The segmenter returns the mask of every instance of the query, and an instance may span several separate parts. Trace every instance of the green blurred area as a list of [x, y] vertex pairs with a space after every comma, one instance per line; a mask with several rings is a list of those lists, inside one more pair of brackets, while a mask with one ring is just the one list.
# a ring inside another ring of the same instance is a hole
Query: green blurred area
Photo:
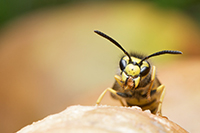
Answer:
[[[99, 0], [83, 0], [85, 1], [79, 0], [27, 0], [2, 0], [0, 2], [0, 27], [1, 27], [7, 22], [12, 20], [12, 19], [24, 14], [35, 10], [38, 9], [50, 7], [57, 6], [65, 4], [67, 5], [68, 4], [80, 2], [84, 3], [87, 2], [100, 2]], [[154, 3], [154, 4], [158, 5], [158, 7], [169, 10], [172, 9], [178, 10], [183, 12], [186, 14], [187, 14], [197, 21], [200, 25], [200, 1], [198, 0], [140, 0], [141, 3], [141, 1]], [[107, 2], [111, 1], [113, 0], [101, 0], [101, 2]], [[138, 0], [131, 0], [133, 1], [137, 1]]]
[[55, 6], [63, 4], [68, 4], [73, 0], [27, 0], [29, 1], [25, 0], [1, 0], [0, 3], [0, 26], [4, 25], [7, 22], [12, 20], [12, 19], [29, 12], [33, 11], [37, 9], [41, 9], [42, 8]]

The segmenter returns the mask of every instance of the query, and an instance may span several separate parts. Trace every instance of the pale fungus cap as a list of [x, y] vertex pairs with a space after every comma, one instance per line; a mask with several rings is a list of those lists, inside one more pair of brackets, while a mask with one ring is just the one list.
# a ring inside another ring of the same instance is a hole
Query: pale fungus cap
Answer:
[[45, 132], [52, 133], [66, 133], [64, 132], [73, 133], [112, 133], [120, 132], [133, 133], [172, 133], [170, 132], [177, 133], [188, 133], [184, 129], [179, 126], [171, 121], [165, 118], [151, 114], [149, 111], [143, 111], [138, 107], [134, 107], [100, 106], [76, 106], [70, 106], [65, 110], [57, 114], [51, 115], [39, 121], [27, 126], [23, 128], [16, 133], [41, 133]]

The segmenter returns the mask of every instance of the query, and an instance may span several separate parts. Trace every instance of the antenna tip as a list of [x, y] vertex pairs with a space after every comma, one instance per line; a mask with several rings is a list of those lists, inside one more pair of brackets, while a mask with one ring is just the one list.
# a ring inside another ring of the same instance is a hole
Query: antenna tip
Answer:
[[105, 34], [98, 30], [94, 30], [95, 33], [101, 36], [108, 38], [109, 37], [105, 37], [108, 35], [105, 35]]
[[180, 51], [174, 51], [174, 54], [184, 54]]
[[100, 31], [96, 30], [93, 31], [96, 33], [100, 33]]

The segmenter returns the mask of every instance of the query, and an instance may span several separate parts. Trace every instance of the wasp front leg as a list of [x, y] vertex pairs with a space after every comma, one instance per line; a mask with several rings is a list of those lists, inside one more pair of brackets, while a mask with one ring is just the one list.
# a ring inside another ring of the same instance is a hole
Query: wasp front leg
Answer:
[[158, 103], [159, 101], [158, 107], [156, 113], [156, 115], [162, 116], [161, 110], [162, 106], [163, 98], [164, 100], [165, 90], [165, 86], [164, 85], [160, 85], [157, 89], [157, 92], [160, 93], [160, 97]]
[[153, 83], [155, 79], [155, 68], [156, 70], [155, 66], [152, 66], [152, 70], [151, 79], [150, 83], [151, 81], [147, 94], [147, 98], [150, 102], [151, 96], [150, 98], [151, 91], [153, 84]]
[[99, 104], [102, 100], [107, 91], [111, 92], [112, 94], [116, 95], [121, 104], [123, 106], [125, 106], [124, 102], [123, 104], [121, 97], [120, 99], [119, 96], [117, 96], [117, 91], [111, 88], [108, 88], [104, 90], [99, 97], [96, 102], [97, 105], [99, 105]]

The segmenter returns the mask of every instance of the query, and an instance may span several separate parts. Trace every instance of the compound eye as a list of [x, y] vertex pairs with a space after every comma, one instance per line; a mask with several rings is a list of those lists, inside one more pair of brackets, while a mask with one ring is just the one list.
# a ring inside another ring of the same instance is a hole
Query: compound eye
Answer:
[[120, 65], [120, 69], [123, 71], [127, 65], [127, 62], [123, 59], [121, 59], [119, 65]]
[[145, 66], [141, 68], [140, 73], [141, 76], [144, 76], [148, 74], [150, 70], [150, 67], [147, 67]]

